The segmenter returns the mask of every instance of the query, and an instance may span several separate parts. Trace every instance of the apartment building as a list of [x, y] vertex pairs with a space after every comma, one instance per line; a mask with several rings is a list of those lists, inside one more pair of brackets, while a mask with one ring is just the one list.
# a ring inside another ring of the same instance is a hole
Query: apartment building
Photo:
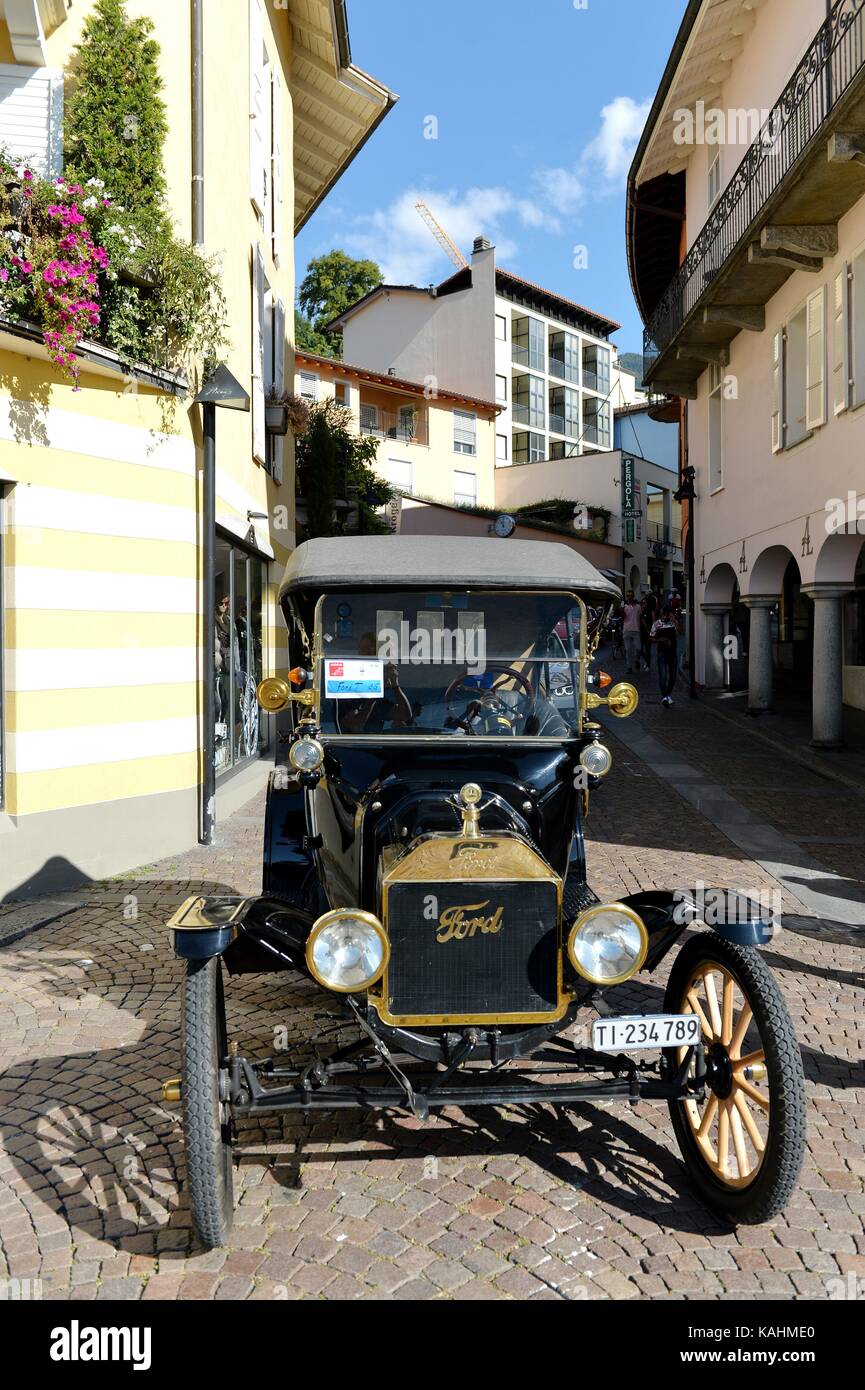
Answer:
[[[253, 701], [255, 680], [284, 666], [284, 637], [275, 599], [280, 575], [294, 541], [293, 444], [268, 432], [266, 396], [291, 386], [293, 372], [294, 233], [313, 212], [395, 101], [391, 92], [352, 64], [344, 7], [321, 0], [226, 0], [218, 6], [197, 0], [128, 0], [127, 14], [153, 20], [168, 126], [164, 160], [168, 208], [179, 235], [219, 258], [230, 336], [221, 401], [239, 408], [216, 410], [215, 565], [216, 634], [204, 626], [203, 448], [200, 362], [175, 370], [128, 363], [98, 340], [79, 345], [77, 383], [54, 367], [41, 327], [12, 316], [0, 297], [0, 672], [0, 900], [54, 890], [159, 858], [192, 845], [201, 834], [208, 766], [216, 765], [216, 822], [258, 787], [273, 732]], [[43, 177], [63, 175], [64, 93], [93, 0], [7, 0], [0, 8], [0, 147]], [[213, 740], [205, 725], [206, 686], [217, 703]]]
[[691, 512], [696, 571], [698, 679], [709, 688], [729, 685], [738, 647], [747, 650], [748, 705], [754, 715], [771, 709], [778, 684], [793, 692], [799, 679], [810, 692], [815, 746], [837, 747], [843, 738], [844, 704], [865, 709], [865, 410], [865, 2], [853, 0], [690, 0], [631, 169], [628, 198], [628, 247], [633, 287], [645, 322], [646, 383], [686, 401], [689, 459], [696, 472]]
[[507, 514], [546, 498], [571, 499], [576, 503], [610, 513], [606, 527], [598, 526], [598, 540], [616, 549], [615, 562], [607, 560], [603, 570], [625, 590], [632, 588], [637, 595], [653, 590], [659, 594], [683, 585], [681, 509], [673, 495], [677, 485], [677, 475], [664, 466], [619, 448], [596, 456], [514, 465], [496, 470], [496, 506]]
[[634, 375], [619, 373], [616, 350], [609, 337], [620, 326], [612, 320], [496, 266], [495, 247], [482, 236], [475, 241], [470, 264], [439, 284], [431, 287], [380, 285], [329, 325], [342, 331], [345, 358], [386, 374], [391, 370], [411, 380], [433, 382], [440, 379], [481, 399], [493, 400], [501, 409], [496, 429], [496, 459], [498, 466], [576, 457], [611, 449], [613, 408], [634, 396]]
[[443, 384], [433, 390], [428, 383], [406, 379], [297, 350], [295, 354], [295, 392], [311, 404], [333, 398], [350, 412], [357, 432], [378, 439], [376, 471], [403, 495], [449, 504], [490, 507], [495, 504], [496, 429], [501, 407], [494, 403], [448, 390]]

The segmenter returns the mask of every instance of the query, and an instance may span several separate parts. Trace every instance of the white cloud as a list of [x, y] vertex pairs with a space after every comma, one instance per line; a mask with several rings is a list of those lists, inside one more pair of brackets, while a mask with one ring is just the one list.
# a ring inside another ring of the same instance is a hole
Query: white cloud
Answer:
[[415, 207], [420, 198], [426, 202], [434, 216], [469, 260], [475, 236], [485, 235], [496, 244], [499, 264], [513, 258], [519, 246], [507, 230], [515, 221], [529, 227], [553, 226], [554, 221], [537, 203], [518, 198], [504, 187], [475, 187], [460, 195], [454, 192], [443, 193], [419, 189], [407, 189], [386, 208], [360, 218], [344, 233], [343, 242], [349, 254], [372, 257], [380, 265], [386, 282], [424, 285], [449, 274], [447, 258]]
[[386, 207], [344, 222], [341, 243], [350, 255], [373, 258], [381, 267], [386, 283], [425, 285], [449, 275], [452, 266], [414, 206], [421, 198], [468, 259], [475, 236], [485, 235], [497, 246], [497, 264], [513, 263], [520, 247], [514, 235], [522, 228], [556, 234], [562, 233], [562, 219], [579, 211], [591, 199], [619, 191], [649, 110], [650, 102], [637, 103], [629, 96], [617, 96], [601, 111], [599, 129], [572, 167], [544, 167], [533, 176], [535, 194], [527, 198], [524, 187], [519, 194], [504, 186], [473, 187], [459, 193], [408, 187]]
[[536, 181], [543, 196], [558, 213], [570, 213], [582, 206], [586, 196], [586, 189], [582, 177], [573, 170], [569, 170], [562, 167], [541, 169], [536, 176]]
[[636, 103], [630, 96], [619, 96], [602, 109], [599, 130], [572, 167], [544, 167], [535, 174], [535, 183], [551, 208], [558, 214], [571, 214], [579, 210], [592, 197], [618, 192], [629, 169], [635, 148], [650, 110], [650, 101]]
[[601, 129], [584, 151], [583, 160], [587, 165], [598, 164], [602, 167], [605, 179], [610, 183], [618, 184], [626, 177], [638, 141], [646, 122], [651, 104], [648, 100], [638, 104], [631, 97], [619, 96], [601, 110]]

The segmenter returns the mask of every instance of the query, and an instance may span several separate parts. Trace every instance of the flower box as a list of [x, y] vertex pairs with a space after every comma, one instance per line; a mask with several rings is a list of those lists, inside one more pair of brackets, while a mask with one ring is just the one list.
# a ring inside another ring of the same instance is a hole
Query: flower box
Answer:
[[286, 405], [272, 404], [265, 404], [265, 424], [267, 433], [274, 436], [285, 436], [288, 432], [289, 423], [288, 416], [288, 409]]

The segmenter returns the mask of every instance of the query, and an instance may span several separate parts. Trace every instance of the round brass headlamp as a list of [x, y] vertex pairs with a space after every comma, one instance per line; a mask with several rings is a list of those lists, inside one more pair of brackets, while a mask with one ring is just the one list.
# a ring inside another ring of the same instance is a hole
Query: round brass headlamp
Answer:
[[292, 767], [299, 772], [313, 772], [320, 767], [324, 759], [324, 750], [321, 744], [317, 739], [305, 735], [298, 738], [289, 748], [288, 759]]
[[643, 966], [648, 950], [648, 934], [642, 920], [634, 910], [621, 903], [601, 904], [587, 908], [575, 921], [568, 936], [567, 949], [570, 961], [575, 971], [595, 985], [612, 986], [628, 980]]
[[268, 712], [276, 712], [286, 707], [290, 700], [291, 694], [290, 687], [287, 681], [279, 677], [270, 677], [262, 680], [256, 690], [256, 697], [261, 708]]
[[359, 909], [344, 908], [327, 912], [315, 922], [308, 938], [305, 955], [307, 966], [313, 978], [325, 988], [338, 993], [352, 994], [366, 991], [379, 980], [387, 967], [389, 956], [389, 942], [382, 923], [372, 914]]

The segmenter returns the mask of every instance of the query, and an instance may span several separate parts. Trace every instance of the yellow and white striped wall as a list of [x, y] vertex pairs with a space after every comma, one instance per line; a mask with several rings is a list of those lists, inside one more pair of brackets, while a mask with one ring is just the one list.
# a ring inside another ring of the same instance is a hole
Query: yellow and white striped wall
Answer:
[[[0, 479], [4, 479], [3, 673], [4, 802], [0, 815], [0, 901], [140, 865], [195, 844], [198, 828], [198, 785], [201, 774], [202, 600], [196, 407], [143, 386], [124, 390], [122, 378], [84, 372], [78, 393], [56, 381], [46, 390], [44, 361], [0, 348], [0, 386], [12, 383], [15, 395], [0, 394]], [[231, 420], [221, 411], [217, 427], [217, 516], [224, 529], [242, 539], [249, 532], [248, 510], [272, 514], [281, 494], [266, 473], [232, 447]], [[285, 630], [276, 609], [276, 592], [293, 537], [256, 520], [258, 549], [273, 559], [268, 570], [269, 592], [263, 615], [266, 670], [285, 664]]]

